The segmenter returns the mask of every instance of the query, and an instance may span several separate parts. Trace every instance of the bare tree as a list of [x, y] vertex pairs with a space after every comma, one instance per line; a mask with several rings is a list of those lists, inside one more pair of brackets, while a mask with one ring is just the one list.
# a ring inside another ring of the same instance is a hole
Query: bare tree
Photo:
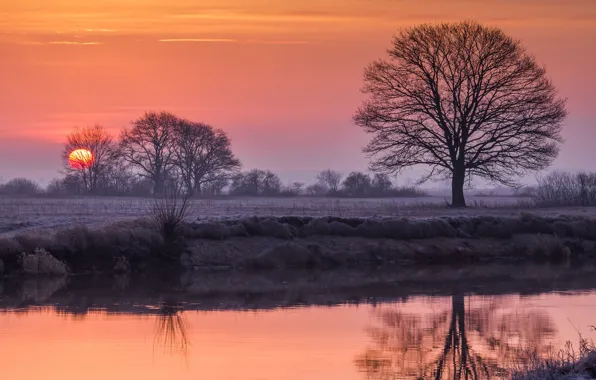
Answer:
[[389, 193], [393, 185], [389, 177], [386, 173], [376, 173], [372, 179], [371, 184], [371, 188], [372, 186], [374, 192], [379, 196], [385, 195]]
[[394, 37], [388, 60], [375, 61], [365, 69], [363, 92], [370, 95], [354, 116], [355, 123], [374, 136], [364, 151], [373, 161], [370, 167], [376, 171], [395, 173], [408, 166], [427, 165], [431, 168], [420, 182], [433, 178], [452, 178], [452, 206], [465, 206], [464, 190], [465, 180], [475, 176], [508, 185], [514, 185], [516, 177], [547, 167], [558, 155], [562, 124], [566, 115], [565, 100], [558, 97], [557, 91], [546, 75], [545, 69], [537, 64], [535, 59], [525, 51], [520, 42], [509, 37], [501, 30], [472, 22], [463, 22], [454, 24], [424, 25], [404, 30]]
[[253, 169], [253, 170], [243, 173], [241, 173], [235, 176], [231, 185], [230, 193], [236, 195], [267, 196], [279, 195], [282, 188], [282, 184], [280, 178], [274, 173], [268, 170]]
[[342, 179], [342, 173], [329, 169], [327, 169], [322, 171], [318, 174], [316, 178], [318, 182], [327, 187], [331, 193], [337, 193]]
[[365, 196], [370, 195], [370, 191], [372, 186], [372, 182], [369, 175], [361, 172], [351, 172], [342, 183], [342, 189], [345, 195], [352, 197], [361, 197]]
[[231, 141], [225, 132], [220, 129], [215, 129], [210, 125], [183, 120], [177, 127], [174, 140], [175, 164], [179, 171], [181, 178], [189, 196], [202, 192], [202, 187], [210, 182], [220, 182], [228, 179], [241, 168], [241, 161], [234, 156], [231, 147]]
[[215, 177], [212, 179], [208, 177], [201, 189], [202, 194], [205, 194], [214, 196], [218, 196], [223, 194], [226, 187], [228, 187], [230, 180], [229, 178]]
[[154, 192], [157, 194], [162, 193], [166, 182], [171, 175], [175, 162], [175, 151], [173, 146], [176, 126], [180, 123], [180, 119], [168, 112], [150, 112], [132, 123], [131, 129], [122, 130], [120, 147], [123, 157], [138, 170], [140, 175], [151, 180], [154, 186]]
[[327, 188], [320, 183], [315, 183], [317, 184], [312, 184], [308, 186], [307, 185], [306, 192], [309, 196], [313, 196], [317, 197], [324, 196], [327, 192]]
[[0, 195], [19, 196], [32, 196], [40, 194], [42, 191], [41, 187], [35, 182], [31, 180], [24, 178], [15, 178], [4, 184], [0, 184]]
[[[82, 185], [83, 191], [87, 193], [96, 193], [100, 184], [101, 179], [111, 168], [116, 162], [119, 155], [118, 147], [113, 138], [100, 124], [88, 127], [78, 128], [67, 136], [67, 140], [64, 146], [63, 153], [63, 158], [65, 171], [72, 179], [76, 178]], [[75, 168], [71, 167], [69, 161], [70, 153], [78, 149], [85, 149], [91, 152], [93, 160], [85, 165], [81, 165]]]

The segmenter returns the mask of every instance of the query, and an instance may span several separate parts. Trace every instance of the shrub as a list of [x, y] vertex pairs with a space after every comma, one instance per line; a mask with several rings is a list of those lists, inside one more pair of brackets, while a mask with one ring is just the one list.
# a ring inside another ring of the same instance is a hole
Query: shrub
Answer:
[[537, 205], [546, 206], [596, 206], [596, 173], [572, 173], [556, 171], [538, 179], [538, 185], [532, 195]]
[[44, 249], [39, 248], [34, 250], [33, 254], [22, 253], [19, 258], [23, 272], [30, 275], [65, 275], [69, 272], [66, 265], [54, 257]]
[[156, 197], [153, 209], [153, 217], [163, 237], [164, 241], [171, 242], [175, 240], [179, 236], [183, 221], [189, 215], [191, 210], [188, 196], [181, 196], [179, 189], [166, 189], [161, 197]]
[[0, 185], [0, 195], [19, 196], [31, 196], [40, 194], [41, 190], [40, 186], [36, 183], [28, 179], [22, 178], [15, 178], [4, 184]]

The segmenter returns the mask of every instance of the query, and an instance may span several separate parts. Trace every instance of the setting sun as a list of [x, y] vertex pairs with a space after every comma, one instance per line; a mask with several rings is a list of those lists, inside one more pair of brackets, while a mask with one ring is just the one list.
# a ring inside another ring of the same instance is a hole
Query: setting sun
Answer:
[[73, 169], [79, 169], [88, 168], [92, 163], [94, 159], [92, 152], [87, 149], [76, 149], [70, 153], [68, 157], [68, 161], [70, 165]]

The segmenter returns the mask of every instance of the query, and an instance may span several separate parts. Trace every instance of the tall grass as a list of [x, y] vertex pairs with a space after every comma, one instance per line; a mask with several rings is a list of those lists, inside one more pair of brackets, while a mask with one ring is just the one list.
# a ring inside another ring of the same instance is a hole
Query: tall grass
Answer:
[[577, 350], [569, 340], [564, 348], [550, 358], [542, 359], [535, 355], [531, 355], [529, 367], [522, 369], [518, 369], [512, 373], [511, 380], [565, 380], [592, 379], [596, 378], [596, 347], [593, 341], [589, 341], [580, 334], [579, 346]]

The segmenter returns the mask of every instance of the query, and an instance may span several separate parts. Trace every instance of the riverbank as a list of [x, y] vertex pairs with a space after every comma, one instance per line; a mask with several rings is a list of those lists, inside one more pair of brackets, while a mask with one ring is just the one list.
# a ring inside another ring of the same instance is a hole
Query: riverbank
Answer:
[[162, 269], [185, 271], [201, 270], [208, 271], [230, 270], [244, 272], [298, 269], [379, 268], [425, 265], [457, 264], [547, 262], [572, 264], [596, 258], [596, 219], [577, 216], [547, 217], [524, 213], [518, 216], [464, 216], [421, 219], [396, 218], [284, 217], [258, 217], [212, 222], [182, 223], [177, 240], [165, 242], [154, 219], [144, 218], [94, 227], [71, 227], [57, 230], [33, 231], [0, 238], [0, 271], [4, 276], [23, 275], [62, 275], [76, 273], [138, 273]]

